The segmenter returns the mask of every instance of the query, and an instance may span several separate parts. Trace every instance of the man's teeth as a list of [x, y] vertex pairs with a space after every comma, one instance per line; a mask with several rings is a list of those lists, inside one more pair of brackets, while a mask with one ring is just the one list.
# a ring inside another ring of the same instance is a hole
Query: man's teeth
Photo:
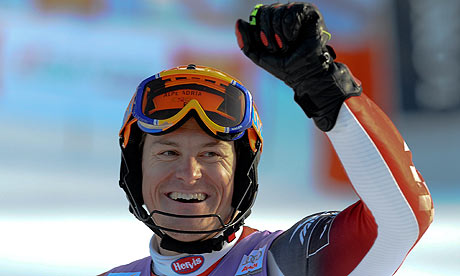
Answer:
[[188, 194], [176, 192], [171, 192], [169, 195], [170, 198], [174, 200], [180, 199], [187, 200], [197, 200], [202, 201], [206, 199], [206, 194], [200, 193], [194, 193]]

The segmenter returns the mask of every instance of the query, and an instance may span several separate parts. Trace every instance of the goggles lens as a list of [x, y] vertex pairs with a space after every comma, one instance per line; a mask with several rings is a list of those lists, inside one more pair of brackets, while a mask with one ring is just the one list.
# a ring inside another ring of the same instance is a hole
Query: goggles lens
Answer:
[[159, 120], [166, 120], [175, 116], [184, 109], [201, 108], [211, 122], [223, 127], [233, 127], [239, 125], [243, 120], [245, 113], [246, 100], [243, 91], [229, 83], [226, 84], [217, 79], [203, 79], [202, 82], [197, 80], [198, 77], [188, 76], [179, 76], [169, 76], [169, 80], [164, 78], [152, 80], [145, 85], [142, 95], [142, 114], [150, 119]]

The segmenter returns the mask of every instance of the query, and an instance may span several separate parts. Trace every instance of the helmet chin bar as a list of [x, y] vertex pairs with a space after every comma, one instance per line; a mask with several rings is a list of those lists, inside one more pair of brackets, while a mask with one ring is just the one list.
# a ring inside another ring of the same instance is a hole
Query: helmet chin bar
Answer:
[[[232, 215], [233, 219], [229, 223], [225, 224], [220, 216], [216, 214], [192, 215], [182, 215], [169, 213], [155, 210], [148, 214], [144, 207], [137, 206], [136, 210], [131, 210], [136, 217], [145, 224], [156, 234], [161, 238], [160, 248], [181, 253], [197, 254], [208, 253], [221, 250], [225, 242], [230, 242], [234, 239], [233, 234], [238, 231], [240, 227], [244, 224], [244, 220], [251, 214], [251, 207], [243, 213], [238, 213], [236, 216]], [[157, 225], [153, 218], [154, 213], [170, 217], [179, 218], [184, 218], [188, 219], [193, 218], [216, 218], [222, 226], [211, 230], [180, 230]], [[219, 236], [208, 239], [190, 242], [186, 242], [180, 241], [169, 236], [165, 231], [183, 234], [202, 234], [223, 233]], [[135, 207], [132, 204], [131, 207]]]
[[[225, 230], [226, 225], [224, 223], [222, 219], [219, 215], [215, 214], [193, 215], [184, 215], [169, 213], [157, 210], [155, 210], [150, 213], [148, 218], [146, 219], [141, 219], [141, 221], [145, 223], [146, 222], [150, 219], [152, 219], [154, 223], [159, 230], [172, 232], [186, 234], [208, 234], [218, 232]], [[169, 217], [180, 218], [190, 219], [197, 218], [216, 218], [219, 222], [221, 226], [222, 227], [212, 230], [200, 230], [196, 231], [188, 230], [180, 230], [164, 227], [157, 224], [153, 218], [154, 214], [158, 214]]]

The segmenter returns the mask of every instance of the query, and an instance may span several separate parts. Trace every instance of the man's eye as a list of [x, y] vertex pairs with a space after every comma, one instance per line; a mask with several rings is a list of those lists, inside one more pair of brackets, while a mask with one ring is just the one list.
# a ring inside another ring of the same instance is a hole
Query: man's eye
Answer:
[[159, 153], [159, 155], [168, 157], [171, 156], [176, 156], [177, 154], [177, 152], [169, 150], [168, 151], [164, 151]]
[[203, 156], [206, 157], [219, 157], [220, 155], [218, 153], [214, 152], [207, 152], [203, 153]]

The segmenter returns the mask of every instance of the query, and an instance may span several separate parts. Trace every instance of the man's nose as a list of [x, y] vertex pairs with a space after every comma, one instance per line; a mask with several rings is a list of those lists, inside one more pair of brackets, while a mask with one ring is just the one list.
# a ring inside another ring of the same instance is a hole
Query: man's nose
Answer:
[[202, 169], [200, 164], [196, 158], [194, 157], [184, 157], [181, 161], [179, 166], [176, 170], [176, 174], [177, 178], [183, 180], [185, 184], [195, 184], [202, 176], [201, 169]]

